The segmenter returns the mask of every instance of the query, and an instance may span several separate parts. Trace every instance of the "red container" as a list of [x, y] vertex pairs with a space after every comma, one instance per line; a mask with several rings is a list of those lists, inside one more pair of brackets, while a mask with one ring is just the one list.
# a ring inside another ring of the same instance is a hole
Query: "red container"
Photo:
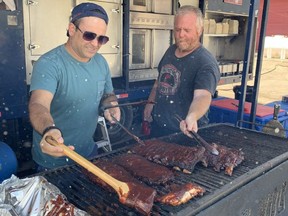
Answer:
[[142, 133], [145, 135], [150, 135], [151, 130], [151, 126], [149, 122], [147, 121], [143, 121], [142, 124]]

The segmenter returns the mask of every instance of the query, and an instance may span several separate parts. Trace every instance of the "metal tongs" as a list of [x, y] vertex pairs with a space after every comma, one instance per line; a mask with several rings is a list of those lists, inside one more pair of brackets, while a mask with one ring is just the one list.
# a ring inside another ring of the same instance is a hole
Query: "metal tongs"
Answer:
[[119, 104], [115, 105], [111, 105], [109, 101], [109, 103], [104, 103], [100, 108], [103, 112], [107, 109], [118, 107], [128, 106], [137, 105], [155, 104], [156, 104], [156, 102], [147, 100], [142, 101], [134, 102]]
[[119, 126], [128, 134], [138, 143], [141, 145], [145, 145], [144, 141], [139, 138], [139, 137], [135, 135], [131, 132], [123, 125], [111, 114], [111, 116], [113, 120], [114, 122], [115, 120], [115, 123]]
[[[207, 142], [198, 134], [195, 131], [191, 130], [193, 131], [188, 131], [191, 136], [197, 141], [197, 143], [201, 145], [208, 151], [212, 154], [217, 155], [219, 155], [219, 153], [217, 149], [213, 146]], [[180, 123], [183, 120], [179, 115], [175, 114], [175, 116], [176, 120]]]

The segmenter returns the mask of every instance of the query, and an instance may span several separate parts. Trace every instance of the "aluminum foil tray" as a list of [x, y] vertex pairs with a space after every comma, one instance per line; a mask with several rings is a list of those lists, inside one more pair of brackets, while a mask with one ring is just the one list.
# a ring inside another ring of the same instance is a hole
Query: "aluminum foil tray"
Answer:
[[20, 179], [12, 174], [11, 178], [4, 181], [0, 185], [0, 216], [34, 216], [59, 215], [63, 214], [70, 216], [85, 216], [89, 215], [89, 214], [77, 208], [72, 204], [68, 202], [66, 197], [60, 191], [57, 187], [47, 181], [44, 177], [40, 176], [31, 177], [31, 178]]

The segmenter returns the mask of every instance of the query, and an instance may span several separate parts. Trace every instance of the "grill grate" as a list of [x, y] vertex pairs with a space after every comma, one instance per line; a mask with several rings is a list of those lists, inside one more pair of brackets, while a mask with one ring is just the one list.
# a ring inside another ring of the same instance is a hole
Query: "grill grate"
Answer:
[[[180, 206], [174, 207], [155, 203], [153, 207], [153, 211], [151, 215], [189, 215], [193, 215], [216, 202], [217, 200], [234, 191], [242, 185], [272, 168], [286, 159], [280, 155], [288, 151], [288, 146], [285, 139], [264, 134], [250, 130], [237, 128], [229, 125], [219, 124], [207, 127], [199, 130], [199, 134], [208, 142], [212, 142], [232, 148], [242, 149], [245, 154], [245, 159], [242, 164], [235, 169], [231, 177], [224, 174], [224, 172], [217, 173], [210, 168], [205, 168], [201, 165], [197, 164], [193, 173], [189, 175], [178, 172], [175, 182], [180, 184], [188, 182], [194, 182], [205, 188], [206, 192], [203, 197], [195, 198]], [[69, 201], [92, 215], [128, 215], [133, 216], [139, 214], [135, 211], [119, 203], [117, 194], [108, 192], [91, 182], [82, 172], [82, 168], [77, 165], [73, 165], [41, 173], [47, 180], [58, 187], [67, 197]], [[182, 134], [174, 134], [170, 136], [159, 138], [168, 142], [173, 142], [184, 145], [198, 145], [195, 141], [188, 138]], [[100, 156], [102, 157], [111, 158], [127, 152], [127, 147]], [[264, 164], [273, 159], [274, 163], [269, 163], [269, 167]], [[165, 192], [165, 187], [159, 187], [158, 190]], [[274, 157], [278, 157], [276, 161]]]

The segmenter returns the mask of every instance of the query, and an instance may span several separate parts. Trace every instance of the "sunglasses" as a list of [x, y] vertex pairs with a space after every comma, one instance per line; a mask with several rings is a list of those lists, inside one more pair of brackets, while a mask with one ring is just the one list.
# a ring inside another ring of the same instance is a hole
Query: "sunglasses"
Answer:
[[100, 35], [101, 36], [97, 36], [97, 34], [92, 32], [87, 31], [83, 32], [76, 24], [75, 26], [83, 35], [83, 39], [87, 41], [91, 41], [95, 39], [96, 38], [99, 44], [103, 45], [107, 43], [109, 41], [109, 37]]

